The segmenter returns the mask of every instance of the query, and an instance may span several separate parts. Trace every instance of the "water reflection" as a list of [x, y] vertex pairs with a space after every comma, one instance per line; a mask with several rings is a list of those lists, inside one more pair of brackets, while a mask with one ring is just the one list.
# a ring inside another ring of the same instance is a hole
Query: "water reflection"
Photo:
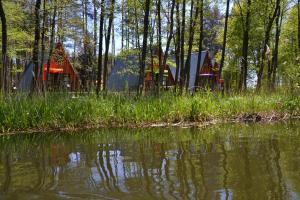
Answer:
[[217, 199], [221, 200], [242, 199], [300, 199], [300, 153], [298, 148], [300, 143], [299, 122], [295, 122], [291, 124], [255, 125], [226, 125], [209, 128], [205, 130], [184, 130], [162, 129], [132, 131], [128, 130], [105, 130], [96, 132], [71, 135], [52, 134], [46, 135], [26, 135], [0, 138], [0, 199], [148, 199]]

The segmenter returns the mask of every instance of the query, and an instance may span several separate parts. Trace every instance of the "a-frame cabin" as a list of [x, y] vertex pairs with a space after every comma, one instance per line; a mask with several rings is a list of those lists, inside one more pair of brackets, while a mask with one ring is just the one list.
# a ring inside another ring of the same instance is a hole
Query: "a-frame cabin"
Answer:
[[[61, 43], [57, 43], [55, 48], [52, 53], [50, 60], [50, 65], [48, 70], [48, 62], [44, 63], [42, 73], [42, 80], [43, 82], [47, 81], [48, 89], [53, 90], [67, 89], [72, 91], [80, 89], [79, 88], [79, 81], [78, 77], [69, 60]], [[47, 78], [47, 72], [49, 73], [48, 76], [48, 80], [46, 80]]]

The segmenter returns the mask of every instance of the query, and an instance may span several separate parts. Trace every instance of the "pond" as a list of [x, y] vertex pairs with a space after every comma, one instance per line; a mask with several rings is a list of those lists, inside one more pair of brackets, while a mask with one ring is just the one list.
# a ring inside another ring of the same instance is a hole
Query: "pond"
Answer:
[[300, 199], [300, 121], [266, 124], [230, 124], [213, 126], [203, 129], [171, 129], [167, 128], [134, 130], [128, 129], [117, 129], [90, 131], [78, 133], [65, 133], [31, 134], [0, 137], [0, 200], [57, 199], [126, 199], [130, 200], [139, 199], [245, 199], [253, 200], [262, 199]]

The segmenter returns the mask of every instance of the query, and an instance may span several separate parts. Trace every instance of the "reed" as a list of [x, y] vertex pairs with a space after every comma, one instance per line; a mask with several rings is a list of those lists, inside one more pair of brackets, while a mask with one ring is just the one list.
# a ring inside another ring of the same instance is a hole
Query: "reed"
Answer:
[[166, 122], [170, 123], [185, 122], [199, 122], [199, 123], [216, 119], [221, 120], [226, 120], [235, 118], [249, 113], [286, 115], [293, 116], [300, 114], [300, 96], [288, 95], [282, 92], [263, 94], [248, 93], [240, 95], [228, 95], [222, 96], [218, 94], [207, 92], [204, 92], [193, 95], [186, 95], [182, 96], [171, 93], [165, 93], [159, 97], [146, 95], [139, 98], [130, 95], [111, 93], [99, 98], [92, 94], [87, 96], [79, 96], [75, 97], [71, 94], [59, 93], [51, 93], [47, 94], [47, 98], [40, 96], [28, 97], [20, 95], [14, 95], [6, 98], [0, 97], [0, 127], [2, 132], [34, 129], [41, 130], [61, 128], [76, 128], [99, 125], [104, 126], [138, 126], [142, 124], [152, 124]]

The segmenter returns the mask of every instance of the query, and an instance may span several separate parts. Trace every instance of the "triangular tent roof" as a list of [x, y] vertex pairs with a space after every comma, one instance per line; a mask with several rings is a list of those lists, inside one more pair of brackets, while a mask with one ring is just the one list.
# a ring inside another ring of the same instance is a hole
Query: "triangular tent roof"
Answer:
[[[68, 74], [70, 77], [72, 84], [72, 89], [76, 89], [79, 83], [77, 75], [71, 64], [65, 51], [61, 43], [57, 43], [55, 48], [52, 53], [50, 61], [50, 65], [49, 72], [51, 74]], [[46, 80], [47, 70], [47, 62], [46, 62], [43, 67], [43, 75], [42, 80], [44, 81]]]
[[[55, 48], [51, 56], [49, 73], [52, 74], [68, 74], [70, 77], [72, 83], [71, 84], [72, 89], [76, 89], [79, 83], [77, 75], [70, 62], [67, 56], [61, 43], [57, 43]], [[27, 91], [31, 89], [34, 74], [33, 69], [34, 71], [34, 64], [31, 62], [26, 68], [20, 80], [18, 89], [22, 91]], [[38, 79], [41, 80], [45, 81], [46, 80], [47, 68], [47, 63], [48, 62], [44, 63], [43, 68], [40, 67], [39, 71], [39, 75]]]
[[[198, 57], [199, 53], [193, 53], [191, 54], [190, 73], [189, 88], [192, 89], [195, 85], [197, 69]], [[203, 51], [201, 53], [200, 72], [204, 64], [204, 62], [207, 56], [209, 55], [207, 50]], [[170, 66], [170, 70], [175, 81], [176, 71], [176, 67]], [[179, 78], [180, 76], [180, 69], [179, 71]]]

